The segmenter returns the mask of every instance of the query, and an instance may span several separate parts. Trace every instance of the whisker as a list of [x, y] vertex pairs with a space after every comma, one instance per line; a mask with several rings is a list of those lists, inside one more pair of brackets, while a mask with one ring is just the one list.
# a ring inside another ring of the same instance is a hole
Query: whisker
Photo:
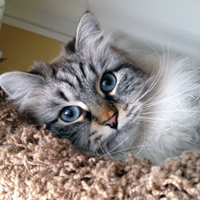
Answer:
[[102, 147], [102, 142], [101, 144], [99, 140], [98, 144], [99, 142], [99, 146], [102, 152], [103, 153], [105, 153], [102, 155], [107, 155], [107, 153], [103, 146]]
[[180, 128], [184, 128], [182, 129], [187, 130], [196, 134], [199, 134], [194, 130], [192, 130], [188, 128], [182, 124], [175, 122], [175, 121], [164, 118], [160, 118], [152, 117], [154, 118], [148, 117], [139, 117], [137, 118], [142, 120], [143, 119], [147, 121], [145, 122], [152, 122], [154, 123], [156, 121], [168, 121], [167, 125], [168, 124], [169, 124], [173, 126], [179, 127]]
[[169, 101], [170, 99], [178, 96], [191, 91], [192, 90], [199, 89], [199, 86], [195, 86], [197, 87], [189, 88], [188, 89], [173, 95], [168, 97], [163, 98], [160, 100], [147, 104], [146, 103], [146, 102], [142, 104], [145, 104], [145, 107], [149, 107], [154, 105], [158, 105], [159, 103], [163, 103], [165, 101]]
[[[156, 86], [160, 79], [163, 73], [165, 68], [166, 68], [166, 70], [166, 72], [169, 66], [169, 55], [170, 43], [170, 39], [169, 39], [167, 55], [167, 60], [165, 55], [164, 57], [164, 49], [162, 43], [158, 40], [161, 46], [163, 53], [163, 61], [161, 61], [161, 59], [160, 55], [156, 52], [155, 52], [158, 57], [160, 61], [160, 65], [159, 70], [151, 85], [149, 87], [147, 91], [138, 99], [136, 100], [138, 101], [144, 97], [150, 92], [151, 92], [154, 87]], [[154, 95], [145, 102], [144, 101], [143, 105], [150, 101], [159, 93], [162, 88], [164, 84], [164, 81], [162, 81], [162, 84], [161, 85]], [[166, 74], [165, 72], [163, 80], [165, 80], [166, 78]], [[153, 75], [154, 71], [154, 69], [152, 72]], [[170, 37], [171, 39], [171, 35], [170, 33]], [[165, 66], [165, 65], [168, 66], [166, 67]], [[155, 51], [154, 48], [153, 50]], [[166, 62], [166, 64], [164, 63]]]
[[[134, 130], [126, 137], [125, 138], [125, 139], [112, 149], [110, 150], [110, 154], [111, 153], [119, 147], [128, 139], [129, 139], [129, 138], [132, 134], [134, 131]], [[135, 130], [137, 128], [136, 126]]]
[[[156, 65], [153, 70], [154, 71], [152, 71], [149, 79], [145, 85], [145, 88], [148, 83], [149, 82], [150, 82], [152, 78], [153, 80], [147, 91], [145, 92], [144, 93], [140, 98], [136, 100], [135, 99], [133, 100], [137, 102], [139, 101], [152, 91], [159, 81], [163, 73], [164, 69], [164, 62], [165, 62], [164, 60], [162, 65], [159, 65], [162, 67], [159, 67], [159, 70], [155, 76], [155, 78], [153, 74], [155, 74]], [[157, 54], [158, 58], [159, 56], [160, 64], [162, 63], [161, 61], [161, 57], [158, 55]], [[158, 93], [161, 88], [161, 86], [158, 91], [157, 91], [155, 95]], [[142, 92], [144, 88], [142, 88], [142, 91], [141, 89], [140, 93]], [[149, 99], [144, 103], [144, 104], [149, 101]], [[164, 59], [165, 61], [165, 56]], [[138, 95], [137, 96], [138, 98]]]
[[110, 152], [105, 144], [103, 144], [104, 148], [106, 153], [102, 155], [105, 156], [106, 156], [112, 159], [113, 159], [112, 154], [111, 156]]
[[51, 129], [59, 136], [61, 136], [61, 134], [50, 124]]
[[151, 146], [151, 144], [145, 145], [142, 144], [142, 145], [133, 146], [116, 151], [112, 152], [111, 151], [111, 155], [113, 155], [121, 153], [127, 153], [132, 151], [130, 150], [138, 149], [139, 148], [140, 149], [142, 147], [146, 147]]
[[167, 110], [169, 111], [165, 110], [164, 111], [160, 111], [148, 112], [144, 112], [143, 115], [153, 114], [168, 113], [179, 112], [183, 112], [184, 111], [187, 115], [190, 111], [190, 113], [200, 113], [200, 111], [188, 110]]

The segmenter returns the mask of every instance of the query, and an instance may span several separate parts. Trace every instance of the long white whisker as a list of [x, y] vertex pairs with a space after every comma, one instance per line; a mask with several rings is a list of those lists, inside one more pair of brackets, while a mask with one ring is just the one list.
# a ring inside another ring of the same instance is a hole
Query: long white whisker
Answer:
[[165, 110], [163, 111], [159, 110], [161, 111], [149, 112], [144, 112], [143, 115], [154, 114], [163, 113], [167, 113], [180, 112], [184, 112], [182, 111], [187, 112], [185, 111], [189, 112], [186, 114], [191, 113], [200, 113], [200, 111], [196, 111], [186, 110], [171, 110], [167, 111]]
[[[127, 151], [137, 149], [143, 147], [143, 145], [139, 145], [137, 146], [133, 146], [116, 151], [112, 152], [111, 151], [111, 155], [117, 154], [125, 152], [129, 152]], [[151, 145], [146, 145], [146, 147], [149, 146]]]
[[[160, 118], [152, 117], [154, 118], [150, 117], [139, 117], [137, 118], [142, 120], [143, 119], [147, 120], [145, 121], [148, 122], [153, 122], [154, 124], [155, 120], [158, 121], [168, 121], [168, 124], [170, 124], [174, 126], [182, 128], [191, 132], [191, 129], [188, 128], [183, 125], [172, 120], [171, 120], [164, 118]], [[194, 129], [192, 132], [196, 134], [197, 134], [197, 133]]]
[[106, 153], [102, 156], [106, 156], [105, 155], [112, 159], [113, 159], [112, 154], [111, 156], [110, 152], [105, 144], [103, 145]]
[[[168, 45], [167, 55], [167, 59], [165, 61], [165, 57], [164, 55], [164, 60], [162, 66], [163, 66], [162, 69], [163, 69], [161, 73], [161, 76], [164, 70], [164, 66], [166, 61], [166, 68], [165, 66], [166, 70], [167, 73], [169, 66], [169, 57], [170, 53], [169, 55], [170, 48], [170, 44], [171, 32], [170, 33]], [[162, 88], [165, 81], [166, 77], [167, 74], [165, 72], [165, 75], [163, 79], [162, 84], [154, 95], [154, 96], [147, 100], [144, 104], [146, 105], [147, 103], [148, 102], [152, 100], [160, 91]], [[164, 50], [163, 48], [163, 52], [164, 54]], [[161, 61], [160, 62], [161, 64]]]
[[[112, 149], [109, 151], [109, 154], [112, 154], [113, 150], [114, 151], [122, 145], [125, 141], [129, 139], [130, 135], [131, 136], [134, 131], [135, 133], [134, 129], [129, 135], [125, 137], [125, 139]], [[137, 129], [137, 126], [134, 128]], [[131, 143], [130, 145], [132, 145]]]
[[102, 145], [101, 141], [97, 142], [99, 143], [99, 146], [102, 152], [103, 153], [105, 153], [103, 154], [107, 156], [107, 152], [106, 151]]
[[[168, 61], [169, 63], [169, 52], [170, 44], [170, 40], [169, 38], [168, 48], [167, 59], [165, 62], [165, 57], [167, 56], [164, 56], [163, 62], [162, 64], [161, 59], [159, 55], [160, 54], [157, 54], [159, 58], [160, 61], [161, 62], [159, 63], [163, 65], [159, 65], [163, 67], [160, 67], [158, 72], [155, 78], [154, 79], [154, 80], [147, 91], [136, 101], [138, 101], [149, 93], [156, 85], [160, 79], [164, 71], [165, 67], [167, 72], [167, 69], [169, 66]], [[162, 83], [162, 84], [154, 95], [149, 99], [145, 102], [143, 103], [145, 104], [154, 98], [159, 92], [162, 89], [164, 82], [163, 80]], [[164, 49], [160, 41], [159, 39], [159, 41], [163, 51], [163, 55], [164, 53]], [[166, 74], [165, 72], [164, 80], [166, 79]], [[168, 67], [166, 68], [165, 65]], [[171, 38], [171, 33], [170, 36]], [[165, 63], [166, 61], [166, 64]]]
[[[152, 90], [159, 80], [161, 76], [164, 69], [165, 68], [161, 68], [161, 71], [159, 68], [159, 70], [151, 84], [146, 92], [141, 96], [139, 97], [141, 98], [137, 99], [140, 94], [147, 85], [151, 80], [153, 78], [153, 74], [155, 74], [155, 71], [156, 67], [154, 67], [152, 72], [151, 73], [149, 80], [147, 81], [136, 97], [137, 98], [134, 98], [133, 102], [136, 101], [137, 101], [137, 102], [145, 96]], [[159, 58], [161, 64], [161, 59], [159, 55], [157, 54], [156, 54]]]
[[169, 101], [170, 99], [178, 96], [191, 91], [192, 90], [199, 89], [199, 86], [195, 86], [197, 87], [189, 88], [188, 89], [181, 92], [168, 97], [166, 97], [160, 100], [147, 104], [146, 103], [145, 101], [145, 107], [148, 107], [159, 104], [159, 103], [163, 103], [165, 101]]
[[[162, 83], [158, 89], [152, 97], [147, 100], [147, 101], [142, 104], [145, 104], [146, 106], [147, 102], [148, 102], [152, 100], [154, 98], [155, 98], [162, 88], [164, 84], [165, 81], [164, 81], [166, 78], [167, 74], [165, 72], [164, 75]], [[165, 58], [164, 61], [162, 65], [161, 71], [161, 73], [159, 69], [160, 74], [159, 79], [157, 79], [154, 85], [154, 88], [160, 79], [163, 73], [164, 69], [164, 66]], [[167, 64], [166, 70], [166, 72], [168, 67], [169, 67]], [[151, 90], [153, 89], [152, 87]]]
[[51, 129], [58, 135], [61, 136], [61, 134], [50, 124]]

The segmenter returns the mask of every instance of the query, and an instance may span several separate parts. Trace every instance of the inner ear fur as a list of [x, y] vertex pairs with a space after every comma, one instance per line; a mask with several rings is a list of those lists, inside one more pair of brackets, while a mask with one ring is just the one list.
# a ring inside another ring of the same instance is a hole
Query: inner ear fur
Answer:
[[81, 51], [90, 41], [92, 39], [101, 32], [100, 29], [99, 23], [98, 22], [94, 16], [94, 15], [89, 12], [86, 12], [81, 18], [78, 25], [76, 31], [76, 37], [66, 44], [63, 45], [62, 48], [64, 54], [66, 54], [70, 55], [76, 53], [76, 51]]

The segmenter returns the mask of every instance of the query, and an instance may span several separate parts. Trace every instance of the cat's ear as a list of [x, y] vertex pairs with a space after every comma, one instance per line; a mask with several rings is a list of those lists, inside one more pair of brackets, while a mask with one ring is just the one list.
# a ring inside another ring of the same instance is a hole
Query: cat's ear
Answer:
[[99, 24], [94, 16], [89, 12], [86, 12], [82, 17], [79, 23], [76, 31], [75, 48], [75, 49], [79, 51], [79, 50], [83, 49], [84, 45], [89, 44], [91, 40], [97, 36], [101, 31], [100, 32], [100, 28]]
[[36, 95], [36, 92], [41, 86], [44, 82], [44, 78], [42, 76], [38, 75], [36, 75], [24, 72], [9, 72], [1, 75], [0, 76], [0, 85], [2, 89], [6, 92], [11, 100], [15, 100], [19, 101], [19, 102], [32, 97]]

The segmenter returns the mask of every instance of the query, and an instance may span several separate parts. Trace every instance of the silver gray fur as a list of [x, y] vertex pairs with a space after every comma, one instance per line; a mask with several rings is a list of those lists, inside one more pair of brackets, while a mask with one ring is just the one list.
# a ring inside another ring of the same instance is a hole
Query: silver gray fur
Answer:
[[[126, 53], [113, 46], [109, 37], [104, 36], [96, 20], [92, 14], [86, 13], [81, 19], [77, 29], [76, 38], [69, 43], [63, 46], [62, 54], [49, 64], [42, 62], [36, 63], [27, 73], [19, 72], [14, 72], [3, 74], [0, 78], [1, 87], [6, 91], [12, 101], [13, 99], [19, 106], [20, 111], [30, 112], [40, 125], [47, 124], [47, 126], [57, 137], [69, 139], [77, 148], [93, 154], [101, 154], [115, 158], [127, 158], [127, 152], [135, 154], [138, 158], [147, 157], [151, 159], [154, 163], [159, 163], [168, 157], [173, 157], [179, 155], [185, 150], [199, 150], [199, 122], [196, 118], [200, 119], [199, 106], [199, 98], [200, 94], [199, 85], [199, 71], [196, 66], [186, 69], [190, 64], [186, 65], [182, 78], [179, 78], [183, 81], [184, 73], [192, 77], [184, 80], [190, 82], [185, 88], [189, 87], [192, 89], [184, 89], [182, 93], [180, 85], [176, 92], [176, 85], [171, 88], [175, 88], [168, 101], [162, 104], [161, 109], [171, 103], [171, 113], [178, 112], [177, 116], [174, 121], [168, 118], [168, 112], [158, 108], [159, 101], [163, 101], [167, 98], [165, 93], [161, 94], [161, 91], [169, 91], [162, 85], [166, 84], [162, 80], [168, 80], [167, 71], [174, 62], [176, 66], [178, 62], [172, 58], [170, 62], [166, 61], [165, 57], [159, 60], [160, 69], [154, 68], [156, 61], [150, 59], [146, 61], [140, 61], [139, 57], [134, 62], [128, 57]], [[60, 118], [60, 113], [64, 107], [75, 105], [80, 107], [87, 112], [82, 117], [74, 122], [70, 123], [63, 122]], [[106, 72], [113, 72], [117, 78], [117, 85], [110, 95], [103, 94], [99, 86], [101, 78]], [[108, 118], [107, 112], [118, 112], [118, 125], [117, 130], [103, 124], [102, 121]], [[169, 86], [174, 79], [173, 72], [170, 76]], [[187, 125], [184, 123], [195, 119], [195, 122]], [[150, 114], [158, 112], [156, 117]], [[164, 116], [166, 116], [162, 121], [158, 121]], [[160, 116], [159, 111], [165, 114]], [[173, 122], [178, 124], [175, 128]], [[181, 106], [178, 106], [178, 101], [180, 101]], [[163, 120], [167, 122], [162, 125]], [[158, 102], [157, 106], [153, 102]], [[168, 135], [169, 139], [164, 139]], [[161, 67], [166, 65], [168, 68]], [[177, 135], [170, 134], [174, 132]], [[179, 110], [183, 107], [183, 111]], [[179, 129], [179, 133], [175, 132]], [[152, 106], [149, 105], [152, 101]], [[179, 136], [183, 133], [182, 137]]]

